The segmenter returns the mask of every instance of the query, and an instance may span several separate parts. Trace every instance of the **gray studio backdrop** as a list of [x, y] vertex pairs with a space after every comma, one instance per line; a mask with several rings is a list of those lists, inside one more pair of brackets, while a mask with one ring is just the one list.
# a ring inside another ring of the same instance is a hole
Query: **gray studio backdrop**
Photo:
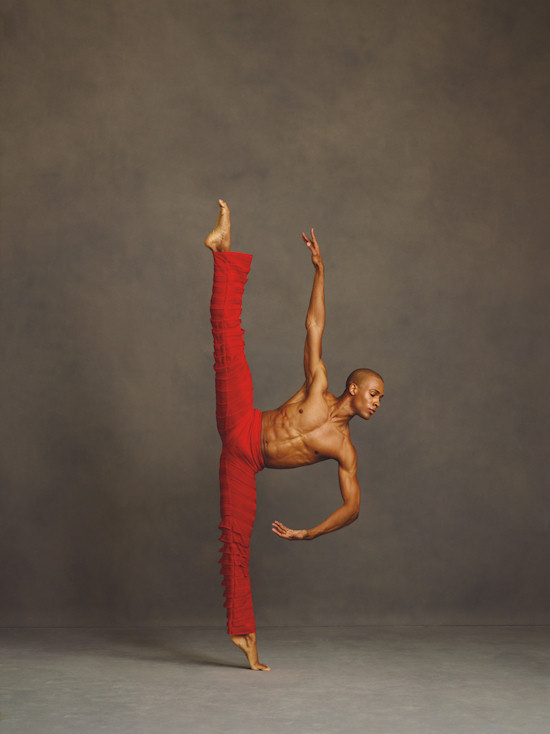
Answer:
[[234, 246], [255, 255], [245, 301], [246, 341], [260, 410], [276, 406], [302, 384], [303, 323], [312, 279], [311, 263], [299, 232], [315, 225], [327, 266], [326, 360], [331, 389], [338, 394], [351, 368], [368, 365], [380, 371], [387, 382], [383, 408], [372, 421], [351, 423], [360, 458], [362, 514], [352, 527], [310, 543], [285, 543], [269, 531], [274, 518], [294, 527], [313, 526], [339, 504], [336, 465], [328, 463], [289, 472], [264, 471], [258, 478], [258, 512], [252, 547], [253, 591], [259, 625], [549, 623], [550, 514], [547, 496], [548, 350], [545, 314], [548, 259], [550, 5], [541, 1], [219, 0], [2, 0], [2, 129], [3, 418], [1, 507], [0, 625], [224, 624], [218, 557], [217, 433], [215, 427], [209, 304], [212, 259], [201, 243], [216, 218], [218, 196], [226, 197], [233, 211]]

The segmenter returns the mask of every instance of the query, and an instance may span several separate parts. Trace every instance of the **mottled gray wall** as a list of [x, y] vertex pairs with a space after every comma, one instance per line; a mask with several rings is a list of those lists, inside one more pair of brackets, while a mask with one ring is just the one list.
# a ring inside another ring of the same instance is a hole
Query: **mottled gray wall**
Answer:
[[327, 264], [326, 358], [332, 390], [337, 393], [351, 368], [366, 364], [383, 372], [387, 389], [384, 408], [371, 422], [351, 425], [359, 453], [363, 504], [360, 520], [348, 529], [308, 544], [284, 543], [269, 531], [274, 518], [296, 527], [313, 526], [338, 505], [336, 466], [328, 463], [292, 472], [264, 472], [259, 478], [259, 508], [251, 552], [257, 619], [260, 624], [477, 623], [549, 623], [550, 510], [547, 497], [548, 353], [545, 311], [548, 277], [550, 11], [547, 2], [503, 0], [380, 2], [376, 0], [199, 0], [3, 0], [2, 121], [3, 473], [1, 493], [0, 624], [224, 624], [217, 560], [217, 455], [208, 307], [212, 260], [201, 241], [214, 222], [218, 195], [228, 199], [233, 211], [234, 244], [256, 256], [245, 302], [245, 325], [258, 407], [269, 408], [285, 399], [302, 381], [303, 322], [313, 273], [299, 233], [314, 224]]

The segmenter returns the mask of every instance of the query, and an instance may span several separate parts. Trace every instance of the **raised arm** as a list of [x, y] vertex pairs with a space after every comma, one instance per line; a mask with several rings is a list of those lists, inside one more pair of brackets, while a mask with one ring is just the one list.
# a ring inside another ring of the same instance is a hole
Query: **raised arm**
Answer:
[[312, 254], [312, 261], [315, 271], [311, 296], [306, 318], [306, 327], [307, 333], [304, 351], [304, 367], [306, 382], [306, 392], [310, 390], [313, 385], [322, 390], [327, 390], [326, 370], [322, 358], [322, 339], [325, 323], [324, 280], [324, 265], [319, 246], [312, 228], [310, 239], [302, 232], [302, 238]]
[[332, 532], [348, 525], [358, 518], [360, 505], [360, 489], [357, 477], [357, 455], [353, 446], [349, 443], [339, 460], [339, 481], [343, 504], [325, 520], [318, 525], [310, 529], [292, 530], [276, 520], [272, 526], [273, 531], [281, 538], [289, 540], [311, 540], [325, 534]]

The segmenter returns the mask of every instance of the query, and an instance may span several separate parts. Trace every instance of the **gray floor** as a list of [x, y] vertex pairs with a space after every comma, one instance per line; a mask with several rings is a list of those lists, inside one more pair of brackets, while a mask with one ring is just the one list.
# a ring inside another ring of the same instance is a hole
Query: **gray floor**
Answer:
[[220, 629], [0, 629], [1, 734], [93, 734], [97, 732], [220, 734], [299, 732], [391, 734], [496, 733], [547, 734], [550, 730], [550, 628], [500, 627], [496, 628], [350, 627], [346, 628], [271, 628], [259, 631], [261, 659], [273, 667], [270, 673], [251, 672], [244, 667], [244, 658]]

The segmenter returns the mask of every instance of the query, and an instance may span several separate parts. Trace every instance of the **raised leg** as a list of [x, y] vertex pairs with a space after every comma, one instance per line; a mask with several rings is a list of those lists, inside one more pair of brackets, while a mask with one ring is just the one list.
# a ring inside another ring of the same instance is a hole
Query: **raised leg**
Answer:
[[216, 375], [216, 412], [218, 429], [225, 446], [230, 442], [233, 434], [242, 430], [241, 422], [249, 418], [253, 410], [253, 384], [245, 353], [244, 332], [241, 325], [242, 298], [252, 259], [251, 255], [229, 251], [223, 252], [214, 251], [214, 277], [210, 310], [214, 347], [214, 368]]

